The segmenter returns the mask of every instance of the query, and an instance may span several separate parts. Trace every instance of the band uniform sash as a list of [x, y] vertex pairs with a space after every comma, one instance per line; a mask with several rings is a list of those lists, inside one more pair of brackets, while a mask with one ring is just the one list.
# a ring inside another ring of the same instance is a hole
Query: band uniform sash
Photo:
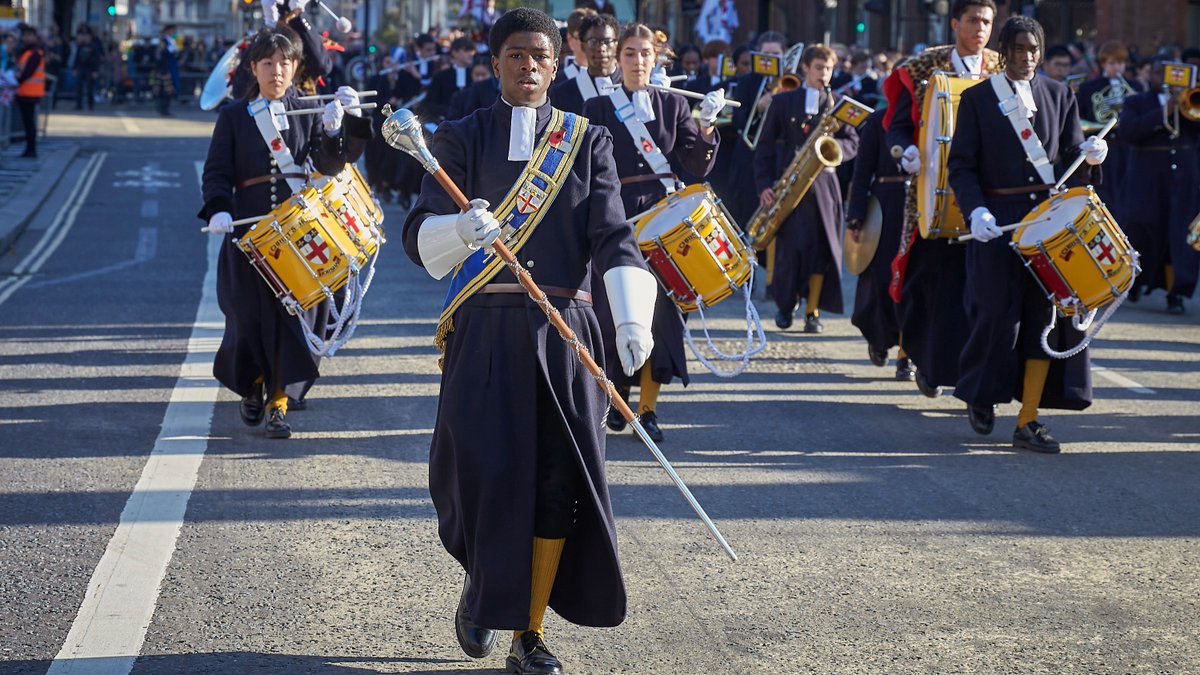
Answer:
[[[278, 113], [282, 112], [282, 104], [274, 106], [264, 98], [260, 97], [247, 103], [247, 110], [254, 120], [257, 128], [267, 147], [281, 175], [296, 174], [308, 175], [303, 168], [296, 165], [295, 160], [281, 134]], [[302, 193], [307, 180], [290, 176], [286, 181], [294, 194]]]
[[1026, 114], [1027, 110], [1005, 76], [988, 78], [997, 96], [1001, 113], [1006, 116], [1018, 138], [1027, 157], [1038, 173], [1044, 183], [1055, 184], [1053, 167], [1041, 142], [1037, 136]]
[[[575, 161], [588, 120], [581, 116], [553, 108], [550, 120], [537, 143], [533, 155], [508, 193], [494, 212], [501, 225], [504, 243], [515, 255], [521, 250], [552, 205]], [[474, 252], [455, 270], [435, 334], [435, 345], [444, 353], [446, 340], [454, 328], [452, 318], [459, 307], [495, 277], [505, 265], [502, 259], [485, 248]]]
[[669, 195], [677, 190], [676, 181], [668, 160], [663, 152], [654, 142], [645, 124], [636, 118], [634, 105], [626, 94], [622, 85], [617, 85], [607, 94], [614, 107], [618, 119], [626, 128], [637, 150], [645, 161], [650, 173], [667, 177], [658, 179]]

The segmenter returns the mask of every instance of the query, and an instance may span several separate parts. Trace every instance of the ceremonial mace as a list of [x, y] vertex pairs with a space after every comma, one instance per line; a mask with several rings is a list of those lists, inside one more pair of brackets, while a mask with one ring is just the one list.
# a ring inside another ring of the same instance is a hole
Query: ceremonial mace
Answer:
[[[651, 452], [713, 536], [732, 560], [736, 561], [737, 557], [716, 526], [645, 430], [638, 419], [617, 392], [615, 387], [558, 312], [550, 303], [548, 298], [503, 242], [498, 239], [490, 246], [513, 273], [532, 299], [543, 311], [560, 336], [575, 352], [580, 361], [605, 392], [614, 407], [634, 430]], [[469, 209], [469, 201], [427, 148], [419, 120], [410, 110], [401, 108], [393, 113], [386, 104], [382, 111], [387, 118], [382, 126], [383, 139], [392, 147], [407, 153], [422, 164], [423, 168], [433, 175], [462, 211]]]

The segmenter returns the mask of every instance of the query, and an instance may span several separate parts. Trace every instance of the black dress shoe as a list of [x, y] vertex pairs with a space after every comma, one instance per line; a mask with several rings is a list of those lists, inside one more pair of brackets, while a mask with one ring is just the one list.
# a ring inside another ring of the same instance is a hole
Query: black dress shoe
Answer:
[[307, 410], [307, 401], [305, 397], [298, 399], [288, 398], [288, 411], [303, 411]]
[[790, 328], [793, 322], [793, 314], [789, 312], [778, 311], [775, 317], [775, 323], [778, 328], [783, 329]]
[[1174, 294], [1168, 294], [1167, 299], [1167, 306], [1166, 310], [1169, 315], [1183, 315], [1185, 311], [1183, 299], [1180, 295]]
[[868, 355], [871, 363], [878, 367], [884, 367], [887, 362], [887, 350], [878, 350], [868, 343]]
[[662, 442], [664, 438], [663, 433], [658, 423], [655, 411], [648, 411], [638, 417], [642, 425], [650, 439], [656, 442]]
[[565, 672], [560, 662], [546, 647], [541, 636], [535, 631], [526, 631], [513, 640], [509, 655], [506, 660], [506, 672], [519, 675], [563, 675]]
[[256, 383], [254, 391], [248, 396], [242, 398], [239, 408], [240, 415], [244, 423], [248, 426], [255, 427], [262, 423], [265, 413], [265, 404], [263, 387], [263, 383]]
[[896, 364], [895, 379], [898, 381], [913, 381], [916, 375], [916, 371], [908, 358], [898, 358]]
[[930, 385], [927, 378], [922, 371], [917, 370], [914, 377], [915, 382], [919, 391], [925, 396], [931, 398], [937, 398], [941, 396], [943, 392], [942, 386], [937, 387]]
[[286, 439], [291, 437], [291, 429], [290, 425], [286, 420], [286, 414], [281, 408], [273, 408], [267, 415], [267, 421], [265, 429], [267, 438], [278, 439]]
[[823, 325], [817, 315], [813, 314], [806, 314], [803, 332], [805, 333], [818, 334], [823, 332]]
[[1013, 444], [1015, 448], [1031, 450], [1040, 453], [1051, 454], [1060, 453], [1060, 444], [1050, 434], [1046, 426], [1035, 421], [1015, 430], [1013, 436]]
[[968, 405], [968, 420], [973, 430], [980, 435], [988, 435], [992, 433], [994, 427], [995, 415], [995, 406], [976, 407], [972, 405]]
[[467, 612], [466, 598], [470, 584], [470, 578], [468, 574], [465, 578], [462, 592], [455, 616], [454, 624], [456, 636], [461, 647], [466, 654], [472, 658], [481, 659], [489, 655], [497, 643], [497, 631], [480, 627], [471, 620]]

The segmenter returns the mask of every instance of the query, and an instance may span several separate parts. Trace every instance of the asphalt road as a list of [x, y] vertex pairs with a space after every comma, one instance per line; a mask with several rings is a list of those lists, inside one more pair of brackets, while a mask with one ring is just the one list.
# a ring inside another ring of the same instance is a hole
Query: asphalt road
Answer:
[[[472, 662], [456, 647], [451, 620], [462, 577], [437, 540], [425, 466], [439, 381], [431, 336], [444, 288], [408, 262], [397, 241], [403, 212], [387, 207], [391, 233], [354, 342], [324, 365], [308, 411], [292, 413], [293, 439], [275, 442], [239, 422], [236, 398], [205, 377], [220, 325], [202, 311], [210, 241], [199, 233], [197, 167], [206, 152], [212, 117], [194, 112], [175, 119], [99, 114], [55, 116], [50, 133], [77, 138], [83, 149], [38, 217], [0, 266], [0, 632], [0, 672], [25, 673], [57, 672], [214, 673], [493, 672], [503, 667], [503, 652]], [[1003, 406], [994, 436], [975, 436], [956, 398], [928, 399], [867, 362], [865, 344], [846, 318], [829, 316], [821, 337], [768, 329], [769, 346], [732, 381], [697, 372], [691, 387], [666, 386], [660, 402], [666, 453], [741, 557], [727, 561], [656, 464], [628, 432], [610, 436], [608, 465], [629, 595], [629, 618], [619, 629], [580, 629], [550, 616], [547, 641], [572, 673], [1200, 673], [1200, 423], [1200, 303], [1181, 318], [1165, 316], [1161, 293], [1121, 310], [1093, 348], [1097, 402], [1087, 412], [1044, 415], [1066, 450], [1059, 457], [1012, 451], [1008, 442], [1017, 406]], [[744, 329], [736, 301], [727, 301], [713, 322], [724, 348]], [[172, 461], [179, 473], [136, 491], [153, 467]]]

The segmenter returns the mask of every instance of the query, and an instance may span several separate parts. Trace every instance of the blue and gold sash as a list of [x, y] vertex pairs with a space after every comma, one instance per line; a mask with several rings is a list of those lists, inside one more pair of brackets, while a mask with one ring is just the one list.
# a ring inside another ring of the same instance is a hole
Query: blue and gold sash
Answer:
[[[550, 120], [538, 141], [532, 157], [512, 188], [494, 212], [501, 225], [504, 243], [515, 255], [520, 251], [550, 208], [574, 162], [589, 120], [575, 114], [553, 109]], [[477, 291], [492, 280], [504, 266], [504, 261], [486, 248], [475, 251], [455, 269], [435, 335], [435, 345], [444, 353], [447, 338], [454, 329], [452, 317], [459, 307]]]

